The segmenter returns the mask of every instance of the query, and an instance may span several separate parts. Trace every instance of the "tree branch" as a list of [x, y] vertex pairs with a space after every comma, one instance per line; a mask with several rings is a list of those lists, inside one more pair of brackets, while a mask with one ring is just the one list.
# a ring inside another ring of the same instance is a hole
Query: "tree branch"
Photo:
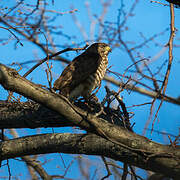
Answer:
[[[63, 127], [74, 126], [75, 124], [68, 121], [66, 117], [39, 104], [32, 101], [22, 102], [16, 102], [0, 101], [0, 128], [4, 129], [19, 128], [36, 128], [45, 127], [43, 128], [50, 127]], [[109, 107], [104, 107], [104, 113], [100, 114], [99, 118], [100, 117], [105, 120], [116, 125], [124, 127], [124, 123], [122, 121], [122, 112], [118, 109], [113, 109]], [[76, 102], [75, 105], [79, 107], [85, 111], [89, 110], [87, 105], [83, 102]], [[98, 105], [94, 105], [94, 109], [98, 111], [100, 108]]]
[[[180, 105], [180, 100], [166, 95], [160, 94], [159, 92], [153, 91], [149, 91], [143, 88], [138, 87], [130, 84], [127, 84], [125, 87], [125, 89], [128, 89], [135, 92], [148, 96], [153, 98], [157, 97], [156, 98], [161, 100], [162, 98], [165, 101], [179, 105]], [[124, 83], [120, 82], [121, 81], [116, 80], [112, 77], [108, 76], [105, 76], [104, 79], [105, 80], [117, 86], [122, 87], [124, 86]]]
[[[146, 160], [143, 153], [138, 153], [120, 146], [108, 141], [105, 139], [93, 134], [77, 134], [63, 133], [65, 134], [58, 133], [53, 134], [44, 134], [25, 137], [15, 139], [6, 141], [0, 143], [1, 151], [1, 160], [18, 157], [20, 156], [40, 154], [62, 152], [60, 153], [77, 154], [96, 155], [103, 156], [127, 163], [139, 167], [143, 169], [150, 170], [159, 173], [165, 174], [170, 177], [178, 178], [180, 174], [180, 170], [179, 159], [171, 157], [164, 157], [160, 156], [151, 158]], [[163, 162], [167, 164], [163, 165], [159, 162]]]
[[[65, 117], [71, 123], [84, 129], [95, 133], [105, 138], [113, 145], [110, 149], [114, 150], [114, 146], [117, 147], [123, 148], [127, 151], [130, 151], [136, 154], [140, 155], [144, 157], [142, 161], [145, 161], [141, 165], [137, 163], [137, 166], [145, 169], [148, 161], [152, 164], [151, 170], [157, 172], [161, 171], [163, 173], [171, 177], [175, 177], [180, 174], [180, 150], [177, 146], [177, 148], [156, 143], [144, 137], [131, 132], [123, 128], [109, 123], [101, 118], [99, 118], [79, 108], [72, 104], [63, 96], [55, 94], [43, 89], [37, 85], [20, 76], [15, 70], [0, 64], [0, 82], [3, 87], [8, 90], [16, 92], [41, 104], [60, 114]], [[114, 157], [112, 152], [108, 155], [106, 148], [103, 152], [107, 155], [100, 154], [107, 157], [115, 158], [116, 160], [116, 155]], [[72, 143], [70, 149], [68, 145], [67, 152], [68, 154], [68, 149], [74, 150], [74, 153], [79, 153], [80, 150], [76, 148], [72, 148]], [[18, 152], [18, 148], [15, 148], [16, 154], [15, 152], [14, 156], [25, 155]], [[1, 151], [10, 151], [2, 144]], [[92, 151], [88, 151], [89, 154], [94, 154], [99, 155], [99, 153]], [[134, 164], [133, 160], [129, 158], [128, 164]], [[93, 143], [87, 143], [92, 148], [99, 148], [94, 146], [93, 147]], [[64, 152], [66, 149], [66, 143], [63, 142], [63, 146]], [[31, 153], [37, 153], [37, 150], [32, 149]], [[54, 151], [55, 147], [53, 148], [51, 147], [49, 151]], [[44, 143], [47, 145], [47, 149], [50, 144]], [[76, 143], [81, 140], [81, 136]], [[22, 140], [27, 143], [30, 141]], [[41, 149], [40, 145], [38, 142], [39, 147], [37, 147]], [[33, 146], [33, 142], [29, 147]], [[5, 156], [2, 153], [1, 157]], [[42, 139], [45, 138], [40, 138], [43, 143]], [[10, 158], [12, 156], [6, 156]], [[15, 142], [18, 144], [23, 144]]]

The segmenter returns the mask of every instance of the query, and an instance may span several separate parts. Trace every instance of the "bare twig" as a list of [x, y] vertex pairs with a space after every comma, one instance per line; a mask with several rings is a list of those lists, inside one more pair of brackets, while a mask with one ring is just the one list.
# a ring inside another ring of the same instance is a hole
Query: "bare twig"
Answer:
[[[160, 94], [154, 91], [149, 91], [143, 88], [139, 87], [129, 84], [128, 83], [125, 87], [125, 89], [129, 89], [129, 90], [137, 92], [141, 94], [147, 95], [147, 96], [155, 98], [156, 97], [158, 99], [162, 99], [163, 96], [164, 98], [164, 100], [168, 102], [174, 103], [175, 104], [180, 105], [180, 101], [178, 99], [170, 97], [166, 95]], [[120, 87], [124, 85], [124, 83], [120, 83], [122, 82], [116, 80], [112, 77], [108, 76], [105, 76], [104, 79], [105, 80], [108, 82], [110, 82], [115, 85], [117, 86], [121, 86]]]
[[67, 48], [51, 55], [49, 57], [49, 55], [45, 57], [45, 58], [41, 60], [29, 70], [23, 75], [23, 77], [27, 77], [30, 73], [43, 63], [47, 61], [47, 60], [59, 55], [65, 52], [70, 51], [74, 51], [83, 50], [87, 48], [88, 46], [88, 44], [87, 44], [82, 48]]
[[9, 8], [9, 11], [5, 14], [2, 16], [5, 17], [10, 13], [16, 9], [17, 7], [23, 3], [23, 1], [21, 1], [17, 3], [13, 8]]
[[151, 2], [155, 3], [160, 4], [164, 6], [168, 6], [168, 4], [165, 4], [158, 1], [151, 0], [150, 2], [153, 3]]
[[122, 180], [126, 180], [127, 178], [128, 171], [128, 167], [127, 163], [124, 163], [123, 167], [123, 171]]
[[107, 175], [100, 179], [103, 180], [107, 178], [112, 175], [112, 174], [109, 168], [106, 160], [104, 156], [101, 156], [101, 158], [103, 161], [105, 165], [107, 171]]
[[[166, 72], [163, 83], [160, 89], [160, 93], [161, 91], [164, 96], [166, 91], [167, 86], [170, 73], [173, 59], [173, 41], [175, 34], [174, 18], [174, 6], [171, 2], [170, 4], [170, 10], [171, 22], [170, 27], [171, 29], [169, 41], [167, 45], [168, 47], [169, 45], [169, 60]], [[164, 99], [164, 98], [163, 96], [156, 112], [153, 122], [152, 129], [153, 130], [155, 120], [156, 120], [158, 113], [163, 103]]]
[[168, 47], [169, 45], [169, 62], [167, 68], [166, 74], [162, 85], [161, 90], [163, 89], [163, 93], [164, 95], [167, 87], [167, 85], [168, 81], [171, 68], [172, 64], [173, 56], [173, 41], [175, 34], [174, 19], [174, 7], [172, 3], [170, 5], [171, 24], [170, 25], [171, 29], [169, 41], [167, 45]]
[[[119, 166], [118, 165], [113, 163], [114, 162], [107, 162], [107, 164], [119, 169], [123, 170], [123, 167]], [[143, 178], [137, 175], [135, 176], [141, 180], [143, 180]], [[134, 175], [132, 171], [128, 171], [128, 174], [133, 175]]]
[[130, 170], [131, 170], [132, 176], [135, 180], [137, 180], [138, 176], [137, 176], [133, 167], [131, 166], [129, 166]]
[[49, 86], [50, 89], [52, 89], [52, 79], [53, 81], [52, 74], [52, 70], [51, 72], [52, 66], [52, 62], [50, 66], [49, 67], [49, 62], [46, 62], [47, 68], [45, 71], [46, 73]]
[[[20, 40], [10, 29], [11, 28], [7, 28], [0, 26], [1, 29], [4, 29], [8, 31], [16, 38], [18, 44], [19, 42], [22, 47], [23, 45]], [[14, 28], [13, 27], [13, 29], [14, 29]]]

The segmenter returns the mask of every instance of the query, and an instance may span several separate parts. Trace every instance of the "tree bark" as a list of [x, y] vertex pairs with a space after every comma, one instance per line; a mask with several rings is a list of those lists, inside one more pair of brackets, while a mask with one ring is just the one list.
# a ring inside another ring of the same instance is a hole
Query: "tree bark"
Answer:
[[[66, 137], [60, 138], [61, 135], [53, 135], [55, 134], [19, 138], [14, 140], [2, 142], [1, 145], [1, 158], [3, 159], [37, 153], [47, 153], [58, 152], [71, 153], [81, 153], [86, 154], [101, 155], [132, 164], [144, 169], [148, 169], [152, 171], [161, 173], [174, 178], [180, 177], [180, 149], [178, 146], [177, 148], [157, 143], [127, 130], [119, 126], [111, 124], [103, 119], [98, 117], [95, 115], [81, 109], [70, 103], [65, 97], [57, 95], [39, 87], [21, 76], [13, 69], [7, 67], [1, 64], [0, 67], [0, 83], [5, 89], [16, 92], [41, 104], [67, 118], [67, 121], [88, 131], [93, 132], [102, 137], [98, 137], [94, 135], [89, 139], [82, 140], [85, 135], [69, 135]], [[11, 144], [15, 142], [16, 147], [13, 153], [7, 153], [11, 151], [12, 145]], [[22, 146], [28, 149], [27, 152], [19, 150]], [[56, 148], [57, 142], [62, 143], [60, 147]], [[86, 152], [83, 148], [85, 144], [88, 149]], [[137, 154], [131, 157], [128, 153]], [[99, 149], [99, 146], [103, 147], [106, 149]], [[118, 153], [113, 154], [114, 151]], [[61, 139], [57, 139], [57, 136]], [[80, 146], [78, 146], [80, 142]]]
[[68, 121], [64, 116], [41, 105], [32, 101], [22, 102], [16, 103], [18, 102], [14, 102], [0, 101], [0, 128], [6, 129], [15, 128], [31, 128], [31, 129], [43, 127], [45, 128], [48, 127], [62, 127], [73, 126], [74, 124]]
[[143, 151], [140, 153], [113, 143], [99, 136], [92, 134], [75, 134], [65, 133], [63, 134], [57, 133], [53, 134], [44, 134], [24, 137], [2, 142], [1, 142], [0, 146], [1, 150], [1, 158], [2, 160], [10, 158], [21, 157], [26, 155], [30, 155], [50, 153], [56, 153], [58, 152], [72, 154], [81, 154], [92, 155], [105, 156], [111, 158], [115, 160], [124, 162], [144, 169], [153, 171], [158, 173], [165, 174], [170, 177], [176, 178], [180, 176], [179, 164], [178, 160], [171, 157], [164, 157], [160, 155], [156, 157], [149, 158], [144, 155]]
[[[16, 102], [0, 101], [0, 128], [6, 129], [15, 128], [36, 128], [45, 127], [43, 128], [50, 127], [62, 127], [75, 126], [75, 124], [68, 121], [68, 119], [60, 114], [45, 107], [44, 106], [32, 101], [22, 102]], [[104, 107], [104, 113], [99, 116], [100, 117], [109, 122], [115, 124], [119, 126], [124, 126], [123, 122], [122, 121], [122, 112], [118, 109], [113, 109], [109, 107]], [[79, 107], [85, 111], [89, 111], [88, 106], [83, 102], [78, 101], [74, 104]], [[97, 112], [100, 108], [98, 105], [94, 104], [94, 108]]]

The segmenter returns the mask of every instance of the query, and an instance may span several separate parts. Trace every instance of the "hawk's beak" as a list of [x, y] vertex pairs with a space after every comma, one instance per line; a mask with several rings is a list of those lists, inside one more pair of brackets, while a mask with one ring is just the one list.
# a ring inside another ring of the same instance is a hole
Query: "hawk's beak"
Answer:
[[105, 49], [106, 51], [111, 52], [112, 52], [112, 50], [108, 45]]

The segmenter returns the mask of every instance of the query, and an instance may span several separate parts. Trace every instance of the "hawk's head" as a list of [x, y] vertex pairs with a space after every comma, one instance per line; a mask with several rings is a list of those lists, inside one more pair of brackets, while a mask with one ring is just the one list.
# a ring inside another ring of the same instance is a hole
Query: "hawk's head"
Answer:
[[96, 43], [92, 44], [89, 48], [88, 46], [88, 49], [85, 51], [89, 53], [89, 52], [92, 53], [99, 53], [101, 55], [108, 55], [109, 52], [111, 52], [111, 49], [109, 45], [105, 43]]

